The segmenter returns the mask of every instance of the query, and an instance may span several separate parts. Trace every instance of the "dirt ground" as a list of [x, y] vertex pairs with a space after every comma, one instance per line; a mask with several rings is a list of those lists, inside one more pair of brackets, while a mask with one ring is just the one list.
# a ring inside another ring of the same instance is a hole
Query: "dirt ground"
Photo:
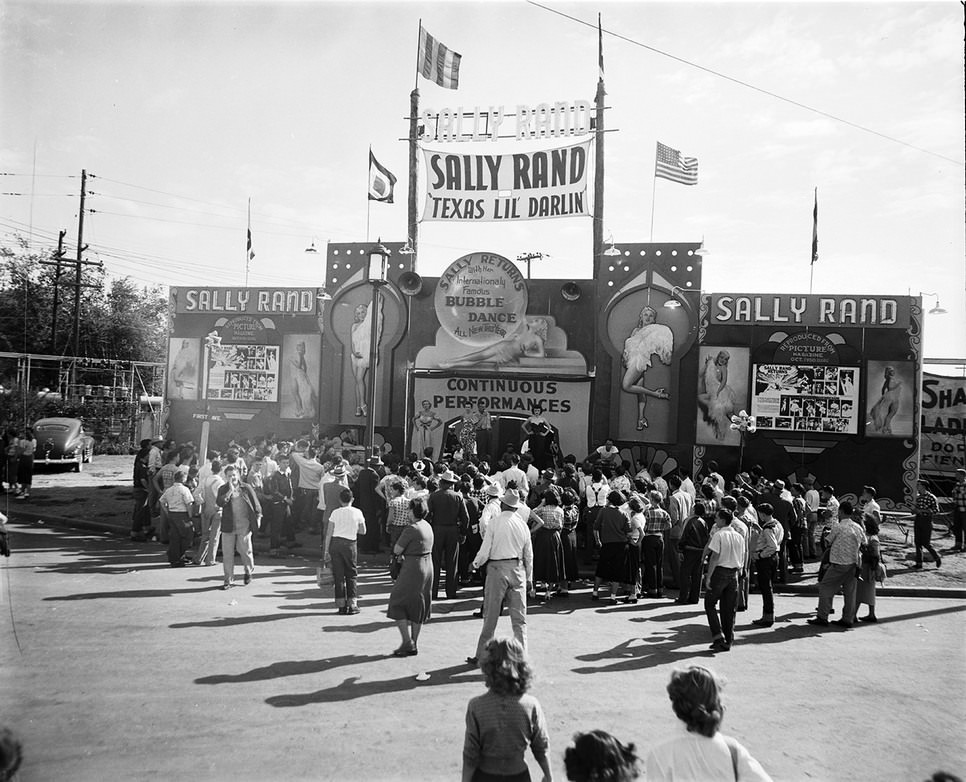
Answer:
[[[30, 500], [15, 500], [6, 496], [0, 497], [0, 506], [8, 515], [29, 516], [33, 520], [43, 520], [45, 515], [93, 522], [114, 528], [120, 532], [129, 529], [132, 499], [131, 490], [132, 456], [96, 456], [94, 462], [87, 465], [78, 473], [62, 468], [39, 468], [35, 478]], [[927, 560], [923, 570], [915, 570], [911, 528], [908, 529], [908, 542], [902, 530], [890, 522], [880, 532], [880, 539], [889, 576], [884, 585], [892, 587], [945, 588], [966, 588], [966, 553], [946, 554], [953, 544], [952, 536], [944, 524], [937, 524], [933, 536], [934, 544], [942, 557], [942, 567], [938, 570]], [[805, 584], [813, 583], [817, 567], [816, 563], [807, 563], [805, 574], [798, 580]], [[319, 547], [307, 539], [304, 553], [314, 555]]]

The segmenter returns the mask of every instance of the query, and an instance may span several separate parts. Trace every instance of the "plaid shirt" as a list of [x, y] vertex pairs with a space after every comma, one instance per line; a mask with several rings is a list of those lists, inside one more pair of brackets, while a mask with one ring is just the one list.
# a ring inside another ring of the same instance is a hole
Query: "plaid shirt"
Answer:
[[644, 516], [645, 520], [644, 529], [644, 535], [660, 535], [671, 528], [671, 521], [670, 516], [664, 509], [651, 507], [644, 510]]
[[955, 509], [960, 512], [966, 512], [966, 481], [955, 483], [952, 490], [952, 497]]
[[918, 514], [927, 515], [939, 514], [939, 507], [937, 497], [927, 490], [920, 490], [916, 500], [915, 509]]
[[410, 502], [406, 497], [401, 495], [390, 500], [388, 506], [388, 519], [387, 526], [408, 526], [413, 520], [409, 506]]

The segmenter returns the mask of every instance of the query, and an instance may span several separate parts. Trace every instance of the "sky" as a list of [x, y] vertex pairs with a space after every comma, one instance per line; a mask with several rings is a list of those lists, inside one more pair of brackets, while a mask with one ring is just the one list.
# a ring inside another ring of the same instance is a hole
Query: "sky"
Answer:
[[[254, 286], [322, 285], [325, 242], [406, 241], [409, 109], [420, 24], [462, 57], [459, 89], [450, 91], [419, 77], [420, 109], [593, 101], [598, 74], [596, 15], [602, 14], [607, 99], [604, 234], [620, 242], [706, 242], [702, 288], [711, 292], [794, 293], [926, 295], [927, 311], [939, 301], [948, 314], [925, 316], [925, 356], [966, 359], [966, 266], [964, 153], [963, 10], [959, 3], [509, 2], [52, 2], [0, 0], [0, 242], [11, 247], [18, 234], [45, 252], [64, 228], [69, 258], [76, 250], [81, 170], [90, 174], [84, 226], [85, 257], [143, 285], [244, 285], [248, 199], [255, 254], [247, 280]], [[468, 252], [543, 253], [532, 267], [534, 278], [588, 278], [592, 272], [592, 218], [573, 217], [508, 224], [422, 222], [417, 271], [431, 277]], [[693, 188], [653, 177], [657, 140], [699, 160], [699, 182]], [[568, 140], [510, 141], [425, 145], [462, 154], [496, 154], [564, 146]], [[393, 205], [367, 201], [368, 148], [398, 179]], [[819, 200], [819, 262], [810, 267], [814, 188]]]

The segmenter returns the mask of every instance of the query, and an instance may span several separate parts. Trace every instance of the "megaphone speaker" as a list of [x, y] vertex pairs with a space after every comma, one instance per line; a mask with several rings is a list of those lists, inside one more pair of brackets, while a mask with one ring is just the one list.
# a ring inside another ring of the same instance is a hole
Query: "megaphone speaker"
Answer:
[[415, 296], [419, 294], [423, 287], [423, 282], [421, 276], [413, 271], [406, 271], [399, 275], [398, 286], [402, 293], [408, 296]]
[[560, 293], [563, 299], [572, 302], [578, 300], [580, 297], [582, 292], [580, 287], [577, 283], [570, 281], [561, 286]]

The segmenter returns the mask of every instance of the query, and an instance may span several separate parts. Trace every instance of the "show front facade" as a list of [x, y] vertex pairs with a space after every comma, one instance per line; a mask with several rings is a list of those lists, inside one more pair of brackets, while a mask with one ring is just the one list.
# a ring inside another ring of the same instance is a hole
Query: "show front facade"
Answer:
[[[417, 278], [403, 243], [389, 243], [388, 279], [375, 297], [366, 273], [371, 243], [329, 244], [323, 288], [171, 288], [166, 411], [169, 438], [199, 442], [202, 423], [208, 422], [212, 447], [268, 434], [290, 439], [311, 433], [363, 444], [370, 413], [374, 416], [375, 445], [381, 452], [407, 456], [432, 446], [435, 457], [458, 448], [460, 420], [484, 407], [493, 425], [482, 445], [495, 458], [524, 439], [521, 427], [528, 417], [541, 413], [558, 435], [561, 453], [583, 458], [610, 437], [628, 459], [667, 473], [681, 465], [696, 472], [713, 459], [727, 476], [760, 463], [769, 476], [834, 484], [842, 496], [857, 493], [865, 483], [877, 486], [885, 507], [910, 504], [919, 470], [923, 314], [919, 297], [719, 293], [702, 292], [699, 243], [619, 244], [599, 261], [597, 279], [527, 280], [511, 260], [482, 250], [456, 258], [439, 277]], [[734, 428], [731, 420], [745, 410], [756, 425], [753, 432]], [[370, 310], [377, 301], [375, 328]]]

